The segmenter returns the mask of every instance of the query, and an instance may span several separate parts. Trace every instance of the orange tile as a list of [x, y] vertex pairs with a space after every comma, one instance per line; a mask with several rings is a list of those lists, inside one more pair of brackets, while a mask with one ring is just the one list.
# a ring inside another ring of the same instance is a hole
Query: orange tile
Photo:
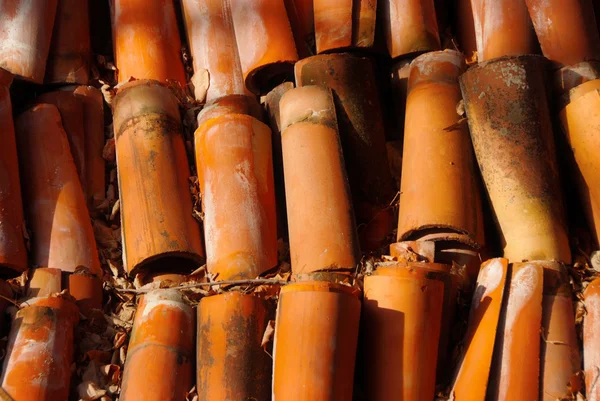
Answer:
[[51, 104], [58, 108], [63, 127], [67, 136], [72, 156], [76, 166], [78, 175], [82, 188], [86, 187], [86, 170], [85, 147], [85, 137], [83, 107], [82, 103], [75, 97], [73, 93], [68, 91], [58, 90], [59, 91], [48, 92], [36, 98], [37, 104]]
[[373, 275], [364, 278], [364, 291], [363, 314], [365, 339], [363, 343], [365, 358], [366, 385], [370, 401], [386, 401], [395, 399], [410, 400], [428, 400], [434, 398], [440, 334], [446, 336], [450, 333], [441, 333], [442, 319], [445, 292], [444, 283], [431, 275], [431, 271], [418, 267], [427, 263], [413, 263], [408, 265], [401, 263], [380, 264]]
[[110, 0], [115, 63], [118, 70], [118, 83], [127, 82], [130, 78], [141, 79], [153, 79], [161, 82], [172, 81], [186, 87], [186, 78], [181, 55], [181, 43], [174, 6], [172, 0], [157, 0], [153, 1], [141, 0]]
[[10, 271], [21, 272], [27, 270], [27, 252], [24, 239], [24, 213], [23, 209], [15, 133], [12, 112], [12, 107], [8, 85], [12, 79], [11, 75], [4, 70], [0, 70], [0, 79], [4, 81], [0, 87], [0, 125], [2, 132], [0, 136], [0, 171], [4, 171], [0, 178], [0, 219], [1, 223], [0, 228], [0, 266]]
[[[230, 0], [184, 0], [182, 3], [189, 45], [194, 66], [195, 77], [191, 80], [196, 86], [196, 97], [200, 102], [205, 95], [208, 103], [209, 102], [224, 96], [236, 94], [245, 95], [249, 94], [245, 86], [232, 20]], [[205, 94], [206, 86], [198, 84], [205, 76], [208, 71], [209, 85]]]
[[149, 270], [164, 269], [166, 260], [188, 263], [190, 272], [202, 261], [204, 255], [199, 227], [192, 215], [192, 203], [188, 179], [190, 174], [181, 125], [178, 100], [169, 88], [155, 81], [139, 80], [122, 86], [113, 102], [113, 124], [116, 140], [117, 167], [120, 191], [124, 259], [126, 270], [131, 274], [143, 267]]
[[541, 351], [540, 356], [541, 361], [540, 374], [540, 401], [553, 401], [570, 396], [571, 392], [575, 393], [580, 390], [576, 375], [581, 369], [582, 363], [576, 330], [574, 308], [569, 275], [564, 265], [556, 262], [540, 262], [543, 268], [544, 280]]
[[15, 400], [44, 401], [64, 400], [68, 399], [74, 343], [73, 329], [78, 320], [79, 313], [74, 303], [68, 300], [58, 297], [32, 299], [27, 305], [18, 311], [12, 323], [11, 331], [8, 340], [8, 345], [0, 381], [3, 389]]
[[282, 144], [282, 131], [280, 115], [280, 101], [284, 94], [295, 87], [293, 82], [286, 82], [276, 87], [263, 98], [263, 103], [268, 119], [272, 134], [274, 175], [276, 199], [277, 217], [277, 224], [278, 238], [288, 239], [288, 228], [283, 165]]
[[584, 295], [585, 309], [587, 313], [584, 318], [583, 327], [583, 352], [584, 368], [586, 387], [586, 393], [588, 401], [596, 401], [600, 400], [600, 387], [596, 384], [600, 378], [600, 357], [598, 336], [600, 332], [600, 279], [596, 279], [587, 286]]
[[95, 208], [102, 203], [105, 198], [106, 188], [105, 173], [105, 161], [103, 157], [103, 149], [105, 144], [104, 117], [104, 102], [102, 94], [99, 90], [91, 86], [78, 86], [67, 90], [73, 90], [74, 96], [79, 100], [83, 107], [84, 129], [85, 135], [84, 139], [85, 157], [85, 184], [84, 189], [88, 203], [89, 213], [95, 214]]
[[553, 133], [546, 97], [544, 74], [544, 58], [537, 56], [519, 56], [489, 60], [471, 68], [461, 76], [460, 81], [468, 122], [476, 156], [502, 236], [505, 257], [512, 262], [527, 260], [555, 260], [569, 263], [571, 258], [557, 165]]
[[352, 399], [354, 370], [361, 305], [355, 289], [344, 285], [318, 281], [309, 281], [287, 285], [282, 288], [279, 300], [274, 338], [273, 369], [273, 401], [299, 401], [303, 400], [328, 401], [344, 401]]
[[254, 278], [277, 265], [277, 230], [271, 142], [271, 133], [269, 127], [252, 116], [233, 112], [209, 118], [199, 114], [201, 124], [195, 134], [196, 161], [202, 198], [208, 272], [217, 275], [217, 280]]
[[305, 58], [315, 54], [314, 9], [313, 0], [284, 0], [291, 27], [294, 37], [299, 58]]
[[283, 96], [280, 103], [280, 114], [282, 130], [282, 143], [291, 261], [292, 270], [295, 274], [312, 272], [320, 270], [353, 269], [359, 259], [357, 235], [336, 120], [332, 96], [328, 90], [313, 85], [300, 88], [292, 89]]
[[53, 104], [39, 104], [23, 112], [16, 121], [17, 140], [21, 178], [28, 228], [31, 232], [32, 265], [36, 267], [47, 267], [58, 268], [64, 271], [73, 271], [80, 266], [88, 267], [96, 275], [102, 275], [93, 231], [85, 199], [59, 111]]
[[454, 28], [456, 32], [456, 38], [459, 48], [467, 58], [472, 58], [473, 53], [477, 51], [476, 37], [472, 4], [472, 0], [457, 0], [456, 5], [456, 9], [454, 23]]
[[464, 342], [464, 349], [457, 366], [457, 371], [452, 385], [451, 396], [456, 401], [485, 401], [488, 388], [490, 371], [492, 367], [494, 350], [496, 345], [497, 333], [502, 331], [499, 327], [499, 322], [503, 300], [505, 296], [505, 284], [508, 272], [508, 261], [504, 259], [491, 259], [482, 265], [478, 278], [471, 305], [466, 336]]
[[598, 33], [592, 0], [525, 0], [527, 4], [543, 54], [549, 59], [563, 66], [575, 64], [587, 60], [597, 60], [600, 56], [600, 37]]
[[6, 69], [19, 78], [38, 83], [43, 83], [51, 40], [58, 0], [50, 0], [41, 2], [34, 0], [8, 0], [0, 2], [0, 14], [4, 16], [0, 24], [0, 67]]
[[88, 0], [59, 0], [55, 18], [51, 44], [46, 68], [45, 83], [68, 83], [87, 84], [89, 79], [91, 55], [89, 13]]
[[103, 284], [102, 279], [90, 274], [80, 273], [76, 272], [69, 275], [68, 280], [68, 287], [69, 292], [75, 299], [81, 313], [87, 316], [91, 311], [93, 309], [102, 309], [103, 291], [102, 292]]
[[317, 85], [332, 90], [336, 110], [338, 127], [356, 215], [359, 236], [362, 250], [367, 251], [375, 250], [388, 245], [387, 239], [394, 227], [394, 214], [390, 205], [397, 192], [389, 168], [385, 143], [385, 137], [382, 113], [376, 86], [374, 68], [370, 59], [358, 57], [347, 53], [320, 55], [301, 60], [295, 65], [296, 86]]
[[479, 62], [505, 56], [511, 56], [531, 54], [535, 53], [537, 45], [535, 36], [525, 0], [471, 0], [478, 57]]
[[498, 401], [519, 400], [537, 400], [539, 395], [541, 325], [542, 318], [543, 267], [541, 263], [531, 262], [511, 264], [511, 274], [510, 285], [507, 289], [506, 298], [501, 315], [499, 330], [501, 335], [497, 337], [496, 351], [497, 359], [490, 375], [490, 390], [491, 398]]
[[411, 53], [431, 51], [440, 49], [440, 41], [436, 13], [434, 5], [434, 0], [381, 0], [383, 9], [383, 24], [388, 51], [391, 57], [395, 58], [406, 55]]
[[293, 65], [298, 58], [293, 35], [285, 7], [284, 0], [236, 0], [230, 2], [237, 45], [246, 86], [250, 91], [256, 94], [265, 94], [283, 81], [291, 81], [293, 77]]
[[226, 400], [265, 400], [271, 398], [271, 358], [261, 345], [262, 339], [270, 317], [266, 302], [255, 295], [231, 292], [203, 298], [198, 306], [197, 361], [197, 385], [199, 401]]
[[586, 185], [589, 189], [591, 202], [594, 202], [596, 208], [600, 207], [600, 162], [595, 151], [600, 144], [600, 135], [597, 131], [597, 127], [600, 122], [600, 84], [600, 80], [590, 81], [572, 90], [569, 95], [571, 101], [560, 113], [560, 118], [563, 130], [572, 149], [577, 166], [582, 175]]
[[313, 4], [314, 8], [314, 24], [316, 48], [317, 53], [321, 53], [346, 49], [369, 48], [373, 46], [375, 35], [375, 27], [377, 4], [377, 0], [315, 0]]
[[38, 268], [33, 270], [30, 280], [29, 279], [26, 295], [28, 298], [37, 297], [46, 297], [62, 292], [62, 270], [55, 268]]
[[171, 288], [151, 291], [143, 296], [138, 306], [130, 339], [124, 371], [120, 399], [124, 401], [142, 400], [149, 401], [185, 401], [187, 392], [192, 388], [193, 380], [194, 340], [195, 320], [192, 308], [186, 304], [178, 291]]
[[461, 53], [447, 50], [438, 52], [430, 52], [416, 58], [411, 64], [405, 122], [402, 172], [397, 237], [398, 241], [419, 239], [424, 233], [445, 232], [444, 240], [464, 241], [476, 248], [484, 244], [483, 219], [473, 151], [466, 122], [459, 123], [460, 116], [456, 112], [456, 106], [461, 99], [458, 77], [465, 69], [464, 59]]

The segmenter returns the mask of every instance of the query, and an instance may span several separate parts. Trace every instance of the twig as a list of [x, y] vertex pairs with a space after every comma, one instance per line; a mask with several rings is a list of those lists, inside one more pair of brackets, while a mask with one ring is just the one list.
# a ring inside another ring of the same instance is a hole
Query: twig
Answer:
[[[0, 294], [0, 298], [5, 300], [9, 302], [18, 307], [21, 305], [14, 300], [1, 295]], [[0, 399], [1, 401], [1, 397]]]
[[1, 387], [0, 388], [0, 400], [3, 401], [14, 401], [12, 397]]
[[542, 329], [540, 332], [543, 341], [548, 344], [557, 345], [563, 345], [568, 346], [569, 344], [565, 342], [559, 341], [548, 340], [546, 336], [543, 331]]
[[590, 394], [592, 394], [596, 385], [597, 385], [598, 381], [600, 378], [600, 367], [596, 366], [595, 368], [596, 370], [596, 374], [592, 383], [590, 387]]
[[[267, 284], [282, 285], [287, 284], [287, 281], [278, 280], [270, 279], [247, 279], [245, 280], [228, 280], [208, 282], [198, 283], [183, 285], [172, 287], [168, 287], [168, 289], [187, 289], [201, 287], [207, 287], [223, 285], [256, 285]], [[141, 293], [145, 293], [158, 289], [156, 288], [127, 289], [117, 288], [113, 288], [118, 292], [139, 294]]]

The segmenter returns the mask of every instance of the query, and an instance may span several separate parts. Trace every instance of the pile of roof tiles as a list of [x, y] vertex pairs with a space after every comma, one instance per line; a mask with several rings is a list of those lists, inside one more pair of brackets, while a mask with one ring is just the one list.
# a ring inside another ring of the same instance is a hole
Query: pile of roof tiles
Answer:
[[6, 337], [0, 381], [0, 399], [18, 401], [108, 400], [137, 401], [353, 401], [511, 401], [600, 400], [600, 162], [600, 38], [595, 16], [600, 2], [583, 0], [0, 0], [0, 274], [0, 330]]

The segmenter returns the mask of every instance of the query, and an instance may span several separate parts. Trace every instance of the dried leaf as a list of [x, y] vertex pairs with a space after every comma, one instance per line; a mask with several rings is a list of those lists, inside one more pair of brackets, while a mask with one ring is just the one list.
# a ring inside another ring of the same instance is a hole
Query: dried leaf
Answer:
[[109, 226], [99, 220], [94, 220], [93, 227], [95, 238], [99, 245], [103, 248], [117, 248], [119, 245], [118, 241], [114, 238], [113, 231]]
[[101, 367], [100, 370], [105, 377], [108, 383], [115, 384], [119, 382], [120, 380], [121, 369], [119, 365], [113, 364], [106, 364]]
[[110, 220], [114, 220], [117, 214], [120, 210], [120, 201], [121, 200], [117, 199], [114, 204], [110, 215]]
[[463, 118], [465, 117], [461, 118], [460, 117], [459, 121], [454, 124], [453, 124], [448, 127], [444, 128], [444, 131], [449, 132], [459, 130], [464, 126], [464, 124], [467, 120], [467, 118]]
[[191, 82], [192, 86], [193, 84], [195, 96], [197, 101], [202, 103], [205, 101], [206, 97], [210, 84], [210, 75], [208, 69], [198, 69], [192, 77]]
[[[119, 305], [119, 307], [115, 309], [117, 313], [118, 318], [126, 322], [132, 323], [134, 318], [137, 307], [133, 299], [132, 299]], [[127, 285], [130, 285], [129, 281]]]
[[466, 115], [466, 113], [464, 101], [462, 98], [457, 104], [456, 109], [457, 114], [461, 117], [465, 117]]
[[264, 349], [268, 343], [272, 340], [274, 334], [275, 328], [275, 321], [270, 319], [266, 327], [262, 338], [261, 345]]
[[115, 336], [115, 337], [113, 341], [113, 347], [116, 349], [122, 347], [127, 339], [127, 335], [126, 333], [122, 331], [118, 331]]
[[466, 58], [466, 64], [469, 65], [476, 64], [478, 61], [478, 55], [477, 51], [473, 51], [471, 56]]
[[115, 139], [111, 138], [107, 140], [103, 149], [102, 155], [105, 160], [111, 162], [115, 162], [116, 160], [116, 148]]
[[97, 400], [104, 396], [107, 392], [107, 391], [98, 386], [96, 383], [89, 381], [84, 381], [77, 386], [77, 391], [80, 401], [90, 401]]
[[198, 401], [199, 398], [198, 398], [196, 386], [193, 386], [191, 390], [186, 393], [186, 401]]
[[102, 93], [103, 97], [105, 101], [108, 105], [112, 105], [112, 102], [114, 97], [116, 93], [114, 89], [109, 85], [101, 81], [99, 82], [103, 84], [102, 85], [100, 89]]
[[100, 371], [100, 364], [97, 360], [92, 360], [84, 369], [83, 374], [82, 372], [81, 378], [83, 382], [88, 382], [97, 384], [101, 387], [103, 384], [104, 377]]
[[590, 254], [590, 263], [592, 268], [595, 272], [600, 273], [600, 251], [595, 251]]
[[87, 360], [92, 361], [97, 361], [101, 363], [106, 363], [110, 361], [111, 355], [111, 353], [107, 351], [93, 350], [91, 350], [85, 353]]
[[107, 260], [109, 261], [107, 263], [111, 271], [111, 272], [115, 278], [120, 276], [121, 271], [120, 266], [111, 260]]
[[121, 365], [124, 365], [125, 363], [127, 352], [127, 351], [126, 347], [121, 347], [119, 350], [119, 361]]

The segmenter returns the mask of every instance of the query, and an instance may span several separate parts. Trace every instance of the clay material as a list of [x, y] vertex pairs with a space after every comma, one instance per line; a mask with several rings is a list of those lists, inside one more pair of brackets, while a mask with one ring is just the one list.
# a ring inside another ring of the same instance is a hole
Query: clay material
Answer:
[[359, 48], [368, 48], [373, 45], [375, 37], [375, 28], [377, 5], [377, 0], [314, 0], [314, 16], [315, 38], [317, 54], [344, 49]]
[[499, 330], [503, 334], [497, 337], [497, 345], [498, 359], [490, 377], [491, 389], [490, 393], [497, 401], [506, 401], [516, 399], [537, 399], [539, 394], [540, 360], [540, 333], [542, 317], [543, 268], [541, 263], [533, 262], [511, 264], [511, 279], [506, 295], [507, 299], [503, 308]]
[[287, 215], [284, 178], [282, 147], [282, 131], [280, 115], [280, 101], [284, 94], [295, 87], [292, 82], [286, 82], [276, 87], [263, 98], [263, 103], [268, 119], [272, 134], [273, 163], [277, 212], [277, 224], [278, 238], [288, 239]]
[[271, 143], [271, 133], [268, 127], [255, 118], [244, 114], [231, 113], [208, 119], [202, 116], [198, 117], [202, 122], [195, 134], [196, 160], [202, 199], [208, 271], [219, 280], [254, 278], [277, 265], [277, 237], [276, 214]]
[[193, 83], [197, 100], [209, 102], [224, 96], [236, 94], [241, 95], [249, 94], [245, 86], [240, 62], [231, 13], [231, 0], [184, 0], [182, 3], [190, 51], [192, 56], [194, 71]]
[[19, 310], [13, 320], [0, 380], [2, 388], [14, 400], [43, 401], [52, 401], [67, 400], [69, 395], [69, 386], [71, 375], [71, 365], [73, 361], [73, 329], [78, 320], [79, 316], [77, 308], [72, 301], [58, 297], [46, 297], [29, 301], [26, 306]]
[[314, 11], [313, 0], [284, 0], [285, 5], [289, 19], [299, 57], [300, 59], [308, 57], [315, 54]]
[[62, 270], [55, 268], [37, 268], [32, 271], [31, 274], [26, 293], [26, 298], [39, 298], [51, 296], [61, 292], [62, 288]]
[[583, 177], [586, 185], [589, 189], [592, 203], [593, 201], [596, 207], [600, 207], [600, 162], [595, 151], [600, 144], [600, 134], [597, 129], [600, 119], [600, 80], [587, 82], [569, 93], [571, 101], [560, 113], [560, 117], [563, 130], [572, 149], [577, 166]]
[[457, 401], [485, 401], [489, 382], [489, 378], [497, 335], [499, 328], [499, 320], [503, 302], [508, 271], [508, 260], [498, 258], [489, 260], [482, 265], [473, 295], [464, 344], [464, 349], [457, 366], [457, 371], [452, 385], [451, 396]]
[[477, 50], [476, 34], [475, 31], [473, 9], [471, 0], [457, 0], [456, 5], [457, 8], [455, 14], [454, 27], [456, 31], [456, 39], [460, 49], [467, 58], [471, 58]]
[[464, 351], [459, 366], [451, 394], [456, 401], [488, 399], [502, 401], [521, 399], [538, 399], [540, 368], [540, 332], [542, 325], [542, 294], [544, 274], [543, 267], [547, 263], [538, 261], [508, 264], [506, 259], [491, 259], [482, 266], [473, 299]]
[[394, 257], [400, 262], [433, 262], [435, 257], [436, 245], [434, 241], [404, 241], [400, 242], [397, 242], [390, 245], [389, 254]]
[[87, 199], [90, 213], [95, 214], [97, 206], [101, 204], [105, 198], [106, 185], [105, 178], [105, 161], [102, 154], [105, 142], [104, 123], [104, 103], [102, 93], [97, 89], [91, 86], [80, 86], [72, 88], [74, 96], [81, 102], [83, 107], [85, 155], [85, 181], [84, 189]]
[[505, 56], [514, 56], [535, 53], [537, 43], [531, 20], [524, 0], [471, 0], [475, 34], [477, 46], [477, 58], [479, 62]]
[[181, 45], [174, 6], [172, 0], [158, 0], [154, 1], [140, 0], [110, 0], [112, 25], [112, 32], [115, 62], [118, 69], [118, 83], [128, 82], [131, 78], [140, 79], [151, 79], [163, 82], [172, 81], [182, 87], [186, 87], [186, 78], [181, 56]]
[[142, 400], [155, 401], [171, 400], [176, 401], [185, 401], [187, 392], [192, 388], [193, 380], [194, 340], [195, 318], [191, 307], [185, 303], [180, 293], [172, 289], [162, 289], [150, 292], [144, 295], [138, 306], [130, 339], [124, 371], [120, 399], [124, 401]]
[[230, 2], [233, 22], [242, 70], [246, 86], [250, 91], [256, 94], [265, 94], [279, 84], [293, 79], [293, 63], [298, 60], [294, 39], [283, 0], [235, 0]]
[[[392, 400], [391, 394], [400, 399], [407, 400], [434, 399], [436, 370], [445, 291], [443, 282], [433, 277], [438, 273], [419, 268], [422, 263], [415, 263], [409, 265], [395, 264], [379, 266], [373, 275], [366, 277], [364, 283], [364, 330], [366, 337], [364, 343], [366, 382], [370, 400], [377, 401]], [[448, 332], [441, 335], [447, 336]]]
[[483, 244], [483, 220], [473, 152], [467, 124], [459, 122], [460, 116], [456, 113], [456, 108], [461, 99], [458, 77], [465, 69], [462, 55], [455, 51], [428, 52], [412, 61], [408, 88], [409, 92], [407, 103], [399, 213], [397, 241], [419, 239], [424, 233], [445, 232], [438, 240], [467, 240], [467, 244], [477, 248]]
[[262, 339], [269, 320], [268, 306], [265, 301], [254, 295], [231, 292], [214, 296], [201, 299], [198, 309], [197, 372], [197, 385], [199, 401], [226, 400], [265, 400], [271, 397], [271, 358], [261, 345]]
[[28, 228], [31, 232], [32, 266], [58, 268], [64, 271], [73, 271], [80, 266], [87, 267], [93, 274], [102, 275], [93, 230], [82, 189], [59, 111], [54, 105], [40, 104], [22, 113], [16, 120], [17, 140], [21, 178]]
[[35, 0], [0, 0], [0, 13], [3, 17], [0, 23], [0, 66], [20, 78], [37, 83], [43, 83], [47, 63], [58, 0], [47, 0], [43, 1]]
[[600, 37], [598, 33], [592, 0], [525, 0], [544, 56], [562, 66], [575, 64], [589, 60], [599, 60], [600, 54]]
[[282, 287], [279, 300], [274, 338], [273, 367], [273, 401], [299, 401], [303, 400], [326, 401], [344, 401], [352, 399], [354, 371], [361, 305], [355, 289], [346, 285], [317, 281], [308, 281]]
[[59, 0], [58, 3], [45, 75], [45, 83], [68, 83], [87, 84], [89, 79], [91, 51], [89, 13], [88, 0]]
[[358, 262], [359, 254], [357, 236], [349, 190], [340, 143], [331, 93], [327, 90], [316, 86], [308, 86], [290, 90], [281, 98], [280, 107], [283, 158], [285, 177], [291, 261], [292, 270], [295, 274], [308, 273], [321, 270], [353, 269]]
[[388, 51], [391, 57], [394, 58], [413, 53], [431, 51], [440, 49], [440, 41], [435, 9], [434, 0], [381, 0], [383, 9], [383, 24]]
[[546, 98], [544, 75], [544, 58], [537, 56], [521, 56], [493, 59], [471, 68], [461, 76], [460, 82], [475, 152], [502, 236], [505, 257], [514, 262], [526, 260], [553, 260], [569, 263], [571, 259], [560, 188], [553, 135]]
[[23, 209], [15, 133], [12, 114], [12, 107], [8, 85], [13, 78], [3, 69], [0, 73], [8, 82], [0, 87], [0, 169], [3, 173], [0, 176], [0, 223], [0, 268], [3, 274], [11, 275], [25, 271], [27, 267], [27, 252], [24, 239], [24, 213]]
[[263, 117], [263, 111], [260, 105], [254, 96], [240, 95], [227, 95], [206, 103], [197, 117], [198, 126], [203, 125], [205, 121], [225, 115], [232, 114], [243, 114], [251, 116], [261, 121]]
[[190, 175], [182, 131], [177, 98], [167, 87], [155, 81], [140, 80], [123, 85], [113, 101], [113, 124], [116, 141], [117, 166], [120, 192], [123, 245], [123, 254], [126, 270], [131, 274], [145, 265], [148, 270], [154, 270], [158, 267], [150, 262], [161, 260], [172, 260], [187, 261], [190, 271], [204, 259], [199, 226], [192, 216], [192, 203], [188, 180]]
[[540, 401], [552, 401], [570, 396], [571, 392], [576, 393], [579, 389], [578, 379], [576, 375], [581, 369], [581, 359], [577, 337], [571, 287], [567, 270], [562, 264], [555, 262], [539, 262], [543, 268], [544, 282], [542, 311], [542, 337], [540, 358], [541, 362], [540, 375]]
[[584, 318], [583, 329], [583, 350], [584, 368], [586, 388], [586, 396], [589, 401], [596, 401], [600, 400], [600, 386], [597, 384], [600, 379], [600, 357], [598, 337], [600, 333], [600, 279], [596, 279], [587, 286], [584, 295], [585, 309], [587, 313]]
[[331, 89], [335, 105], [339, 130], [357, 221], [361, 247], [365, 251], [375, 250], [387, 244], [387, 237], [393, 229], [394, 217], [391, 205], [396, 193], [393, 179], [390, 172], [387, 158], [383, 120], [376, 85], [373, 66], [369, 59], [344, 53], [338, 54], [314, 56], [300, 61], [295, 66], [297, 86], [315, 85]]
[[85, 148], [85, 137], [83, 107], [82, 103], [76, 98], [72, 92], [60, 90], [59, 91], [49, 92], [37, 97], [36, 102], [42, 104], [51, 104], [58, 108], [63, 127], [67, 135], [70, 150], [77, 169], [78, 176], [83, 189], [86, 185]]
[[77, 306], [78, 306], [82, 314], [88, 316], [93, 309], [102, 309], [103, 291], [102, 293], [103, 284], [102, 279], [88, 273], [76, 272], [69, 275], [68, 280], [68, 289], [70, 294], [75, 298]]

